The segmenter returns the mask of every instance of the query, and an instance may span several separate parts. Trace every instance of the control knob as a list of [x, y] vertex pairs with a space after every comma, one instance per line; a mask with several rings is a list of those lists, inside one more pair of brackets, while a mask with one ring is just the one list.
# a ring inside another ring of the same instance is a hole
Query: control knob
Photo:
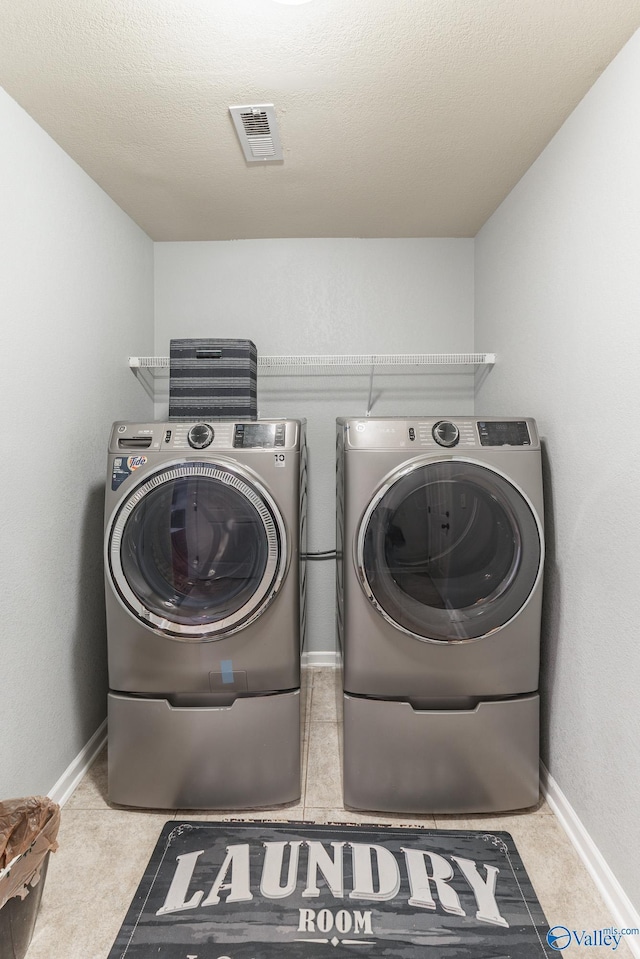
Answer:
[[199, 423], [191, 427], [187, 435], [188, 442], [191, 447], [197, 450], [204, 449], [210, 445], [214, 438], [214, 430], [209, 424], [203, 423]]
[[448, 421], [440, 421], [434, 425], [432, 432], [433, 437], [440, 446], [448, 448], [454, 447], [459, 441], [460, 434], [456, 425]]

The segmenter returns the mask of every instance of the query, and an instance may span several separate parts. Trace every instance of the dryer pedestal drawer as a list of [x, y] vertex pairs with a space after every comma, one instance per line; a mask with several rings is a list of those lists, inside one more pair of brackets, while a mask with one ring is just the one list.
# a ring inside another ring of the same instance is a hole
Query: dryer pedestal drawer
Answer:
[[231, 706], [199, 707], [173, 707], [164, 699], [142, 698], [111, 693], [108, 697], [108, 798], [113, 803], [139, 807], [173, 809], [234, 809], [267, 806], [295, 801], [300, 798], [300, 691], [236, 699]]
[[344, 694], [344, 805], [359, 809], [415, 813], [481, 813], [523, 808], [535, 804], [539, 798], [539, 696], [535, 694], [501, 701], [482, 702], [472, 710], [415, 710], [409, 703], [367, 699]]

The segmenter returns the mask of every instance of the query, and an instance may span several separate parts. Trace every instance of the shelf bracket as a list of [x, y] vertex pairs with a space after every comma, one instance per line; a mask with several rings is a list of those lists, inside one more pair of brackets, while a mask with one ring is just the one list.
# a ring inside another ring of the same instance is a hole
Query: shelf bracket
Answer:
[[370, 370], [368, 399], [367, 403], [366, 416], [369, 417], [371, 412], [372, 404], [373, 383], [374, 379], [375, 367], [376, 366], [372, 365]]
[[140, 382], [148, 396], [153, 400], [155, 399], [155, 384], [152, 370], [147, 366], [142, 365], [138, 357], [129, 357], [129, 365], [138, 381]]

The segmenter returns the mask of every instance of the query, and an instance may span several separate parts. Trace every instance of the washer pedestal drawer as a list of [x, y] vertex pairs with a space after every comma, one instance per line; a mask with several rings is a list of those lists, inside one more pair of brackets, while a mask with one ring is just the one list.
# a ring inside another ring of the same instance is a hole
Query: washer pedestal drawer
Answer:
[[300, 691], [295, 690], [287, 693], [239, 698], [230, 706], [174, 707], [165, 699], [144, 698], [112, 693], [108, 697], [108, 799], [113, 803], [138, 807], [172, 809], [239, 809], [288, 803], [300, 799]]
[[506, 700], [482, 702], [470, 710], [417, 710], [406, 702], [375, 700], [344, 694], [344, 735], [343, 776], [345, 805], [357, 809], [415, 813], [484, 813], [529, 807], [539, 801], [539, 695], [532, 694]]

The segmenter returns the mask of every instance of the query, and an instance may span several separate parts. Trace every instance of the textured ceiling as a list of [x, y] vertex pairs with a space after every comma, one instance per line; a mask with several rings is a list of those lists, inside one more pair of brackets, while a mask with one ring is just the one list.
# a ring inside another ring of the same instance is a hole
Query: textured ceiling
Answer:
[[[473, 236], [507, 194], [640, 23], [640, 0], [318, 0], [292, 7], [269, 0], [2, 0], [0, 11], [0, 84], [155, 241], [282, 237]], [[227, 107], [247, 103], [274, 103], [284, 151], [283, 163], [246, 164]]]

